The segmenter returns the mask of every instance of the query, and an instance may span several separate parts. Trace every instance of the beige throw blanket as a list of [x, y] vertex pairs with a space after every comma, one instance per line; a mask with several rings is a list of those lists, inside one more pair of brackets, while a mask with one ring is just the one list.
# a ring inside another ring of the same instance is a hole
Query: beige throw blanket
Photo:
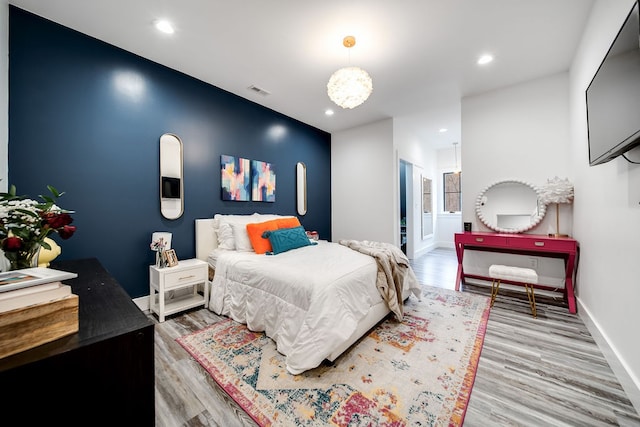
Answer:
[[371, 256], [376, 260], [377, 266], [377, 281], [376, 285], [382, 297], [386, 302], [389, 308], [395, 315], [399, 322], [403, 320], [403, 290], [405, 281], [408, 281], [408, 287], [414, 295], [420, 299], [422, 294], [421, 288], [405, 254], [396, 246], [388, 243], [379, 242], [348, 240], [340, 240], [339, 243], [352, 249], [367, 255]]

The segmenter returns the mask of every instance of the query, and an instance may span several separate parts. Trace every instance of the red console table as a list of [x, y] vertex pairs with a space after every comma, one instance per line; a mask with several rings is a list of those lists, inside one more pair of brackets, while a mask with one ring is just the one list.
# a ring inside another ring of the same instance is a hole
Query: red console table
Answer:
[[[526, 234], [506, 234], [487, 232], [465, 232], [463, 233], [455, 233], [455, 245], [458, 262], [458, 267], [455, 290], [459, 290], [460, 282], [464, 283], [465, 277], [487, 280], [492, 280], [487, 276], [465, 274], [463, 267], [463, 258], [465, 249], [482, 250], [487, 251], [551, 257], [562, 257], [565, 261], [565, 283], [564, 296], [569, 308], [569, 313], [576, 313], [576, 305], [574, 291], [574, 281], [578, 258], [579, 246], [575, 239], [542, 235]], [[534, 287], [545, 289], [544, 284], [539, 284]]]

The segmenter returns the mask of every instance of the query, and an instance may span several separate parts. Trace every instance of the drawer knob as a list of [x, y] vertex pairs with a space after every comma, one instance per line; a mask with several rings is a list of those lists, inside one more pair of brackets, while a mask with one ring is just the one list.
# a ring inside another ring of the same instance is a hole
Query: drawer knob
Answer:
[[537, 246], [541, 247], [545, 245], [545, 242], [539, 241], [534, 242], [534, 245]]
[[184, 276], [179, 278], [179, 280], [183, 280], [195, 278], [197, 276], [193, 275], [188, 275], [190, 276]]
[[483, 242], [484, 240], [484, 238], [478, 237], [477, 237], [474, 239], [478, 242]]

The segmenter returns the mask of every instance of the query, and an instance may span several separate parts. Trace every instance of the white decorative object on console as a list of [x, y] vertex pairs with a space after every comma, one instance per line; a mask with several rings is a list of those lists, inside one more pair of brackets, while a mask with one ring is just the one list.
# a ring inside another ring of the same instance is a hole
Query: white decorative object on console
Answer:
[[568, 204], [573, 203], [574, 193], [574, 189], [573, 184], [570, 183], [568, 179], [561, 179], [557, 176], [552, 179], [548, 179], [546, 185], [542, 188], [541, 197], [542, 202], [546, 204], [555, 203], [556, 205], [556, 230], [555, 237], [567, 237], [567, 234], [560, 234], [559, 221], [559, 203]]

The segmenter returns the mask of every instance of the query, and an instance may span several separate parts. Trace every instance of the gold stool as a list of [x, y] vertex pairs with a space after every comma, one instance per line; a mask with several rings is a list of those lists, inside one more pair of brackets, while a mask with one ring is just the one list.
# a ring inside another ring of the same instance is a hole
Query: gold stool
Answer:
[[491, 301], [490, 305], [492, 308], [496, 297], [497, 297], [501, 280], [507, 280], [522, 283], [525, 288], [533, 317], [537, 319], [537, 313], [533, 283], [534, 284], [538, 284], [538, 277], [536, 271], [532, 269], [501, 265], [491, 265], [489, 269], [489, 275], [492, 279]]

